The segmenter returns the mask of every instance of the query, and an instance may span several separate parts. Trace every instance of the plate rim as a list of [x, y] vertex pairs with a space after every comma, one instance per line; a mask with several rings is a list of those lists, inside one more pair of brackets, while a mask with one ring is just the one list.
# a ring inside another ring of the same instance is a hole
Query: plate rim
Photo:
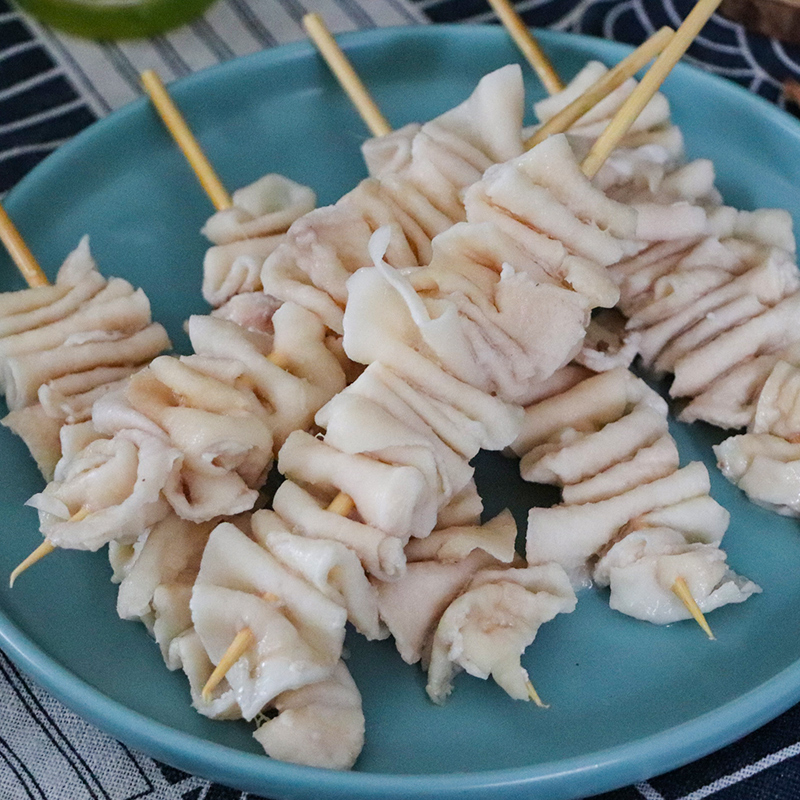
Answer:
[[[326, 793], [326, 797], [371, 798], [375, 796], [404, 798], [484, 796], [487, 791], [494, 798], [519, 797], [523, 791], [557, 800], [610, 790], [672, 770], [721, 748], [768, 722], [800, 700], [800, 658], [750, 691], [684, 723], [628, 743], [566, 759], [535, 765], [477, 772], [410, 775], [399, 773], [336, 772], [274, 761], [262, 755], [244, 752], [176, 729], [140, 713], [91, 686], [52, 657], [7, 617], [0, 605], [0, 645], [7, 656], [39, 684], [82, 718], [124, 743], [185, 771], [250, 792], [292, 792], [303, 786]], [[9, 212], [22, 211], [46, 176], [108, 129], [124, 125], [129, 117], [145, 113], [149, 101], [143, 96], [90, 125], [43, 160], [9, 192], [4, 202]], [[276, 65], [315, 55], [314, 47], [306, 41], [297, 41], [230, 60], [174, 81], [170, 86], [176, 97], [198, 91], [224, 74]], [[454, 23], [399, 26], [348, 32], [337, 37], [344, 50], [380, 46], [388, 37], [405, 36], [506, 38], [502, 28], [488, 25]], [[800, 135], [800, 122], [780, 108], [732, 81], [682, 61], [676, 68], [677, 73], [712, 81], [718, 91], [734, 95], [736, 101], [754, 107], [772, 123]], [[634, 47], [592, 36], [537, 29], [536, 36], [546, 49], [576, 42], [602, 60], [619, 59]]]

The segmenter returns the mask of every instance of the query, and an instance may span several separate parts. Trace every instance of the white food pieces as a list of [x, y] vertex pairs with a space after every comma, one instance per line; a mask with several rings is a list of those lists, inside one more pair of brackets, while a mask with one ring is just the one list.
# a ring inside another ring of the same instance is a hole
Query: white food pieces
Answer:
[[2, 422], [23, 438], [45, 477], [49, 480], [60, 455], [59, 431], [63, 424], [87, 421], [93, 402], [170, 345], [166, 332], [162, 326], [152, 322], [149, 302], [141, 290], [135, 290], [127, 281], [117, 278], [106, 280], [99, 273], [89, 250], [88, 237], [84, 237], [60, 268], [54, 285], [0, 294], [0, 391], [5, 393], [9, 414]]
[[637, 255], [612, 266], [610, 271], [620, 288], [620, 309], [628, 318], [627, 328], [639, 334], [639, 350], [644, 365], [656, 374], [673, 373], [671, 396], [688, 400], [680, 416], [685, 421], [704, 420], [723, 427], [737, 428], [750, 423], [758, 395], [770, 370], [780, 357], [791, 363], [796, 357], [798, 335], [791, 321], [796, 317], [800, 293], [800, 275], [794, 262], [795, 247], [790, 218], [782, 211], [769, 209], [747, 212], [721, 206], [709, 220], [714, 231], [710, 235], [660, 242]]
[[771, 366], [771, 370], [763, 383], [759, 380], [760, 391], [752, 405], [752, 413], [748, 415], [748, 433], [730, 437], [714, 448], [719, 466], [726, 478], [743, 490], [752, 501], [785, 515], [800, 516], [800, 409], [800, 369], [793, 363], [783, 360], [784, 356], [796, 360], [794, 352], [780, 351], [776, 356], [762, 357], [759, 372], [763, 372]]
[[161, 491], [182, 455], [177, 450], [161, 439], [137, 430], [127, 430], [112, 439], [99, 438], [91, 442], [71, 459], [62, 459], [57, 467], [54, 479], [43, 491], [32, 496], [26, 503], [38, 509], [41, 532], [56, 546], [80, 549], [96, 550], [112, 540], [130, 544], [137, 540], [144, 530], [166, 516], [170, 507]]
[[370, 640], [383, 639], [389, 634], [378, 615], [377, 592], [367, 578], [356, 552], [337, 541], [313, 538], [292, 533], [278, 514], [273, 511], [261, 510], [254, 513], [251, 519], [253, 538], [279, 560], [282, 564], [303, 577], [327, 597], [347, 609], [348, 619], [360, 633]]
[[360, 694], [344, 662], [340, 661], [332, 675], [325, 680], [281, 693], [272, 704], [278, 715], [260, 725], [253, 734], [270, 757], [283, 761], [330, 769], [350, 769], [355, 763], [364, 745], [365, 722]]
[[727, 569], [725, 553], [718, 547], [729, 522], [729, 514], [709, 496], [710, 481], [705, 466], [697, 461], [679, 470], [678, 450], [668, 430], [666, 401], [623, 367], [566, 384], [564, 392], [549, 395], [527, 409], [522, 437], [511, 447], [522, 456], [520, 470], [525, 480], [562, 486], [562, 504], [553, 507], [530, 509], [527, 537], [528, 563], [561, 563], [577, 586], [591, 577], [599, 586], [611, 586], [611, 608], [660, 625], [691, 616], [672, 589], [678, 578], [683, 578], [702, 610], [709, 611], [728, 602], [740, 602], [760, 589]]
[[629, 533], [605, 552], [593, 569], [593, 577], [598, 586], [610, 586], [609, 606], [630, 616], [658, 624], [666, 624], [692, 617], [672, 589], [677, 579], [683, 579], [700, 610], [705, 614], [727, 603], [742, 602], [761, 589], [756, 584], [733, 573], [727, 565], [725, 553], [715, 544], [688, 541], [683, 533], [669, 527], [646, 527]]
[[540, 626], [560, 613], [569, 613], [574, 610], [577, 600], [564, 570], [554, 564], [522, 568], [487, 569], [477, 573], [464, 593], [449, 605], [439, 621], [432, 643], [426, 691], [434, 702], [442, 704], [452, 689], [452, 678], [461, 668], [476, 677], [485, 679], [491, 676], [513, 699], [530, 700], [527, 671], [520, 664], [521, 654], [533, 641]]
[[201, 232], [217, 245], [284, 232], [294, 220], [314, 209], [316, 202], [315, 192], [308, 187], [297, 183], [279, 174], [271, 173], [232, 193], [233, 208], [216, 212], [205, 224]]
[[209, 248], [204, 258], [202, 292], [207, 302], [216, 308], [238, 295], [262, 291], [261, 268], [265, 259], [285, 240], [285, 233], [294, 221], [313, 210], [316, 204], [316, 195], [311, 189], [278, 174], [268, 174], [253, 183], [234, 192], [232, 196], [233, 207], [218, 211], [206, 223], [201, 231], [216, 245]]
[[109, 543], [109, 558], [114, 568], [114, 580], [119, 583], [117, 602], [117, 612], [121, 619], [137, 619], [142, 621], [155, 638], [167, 662], [171, 640], [192, 626], [189, 605], [190, 593], [198, 572], [203, 551], [215, 521], [198, 524], [181, 519], [174, 511], [155, 524], [132, 544], [124, 545], [115, 540]]
[[[210, 535], [192, 593], [191, 610], [194, 627], [211, 661], [216, 665], [239, 632], [248, 627], [253, 635], [253, 644], [226, 673], [225, 684], [217, 690], [224, 693], [230, 686], [244, 718], [250, 720], [282, 692], [323, 680], [331, 675], [341, 655], [346, 617], [345, 610], [278, 562], [275, 558], [230, 523], [220, 523]], [[201, 703], [198, 708], [203, 714], [204, 708]]]
[[395, 267], [426, 265], [431, 256], [431, 239], [465, 217], [462, 193], [492, 164], [507, 160], [522, 153], [521, 126], [523, 95], [521, 71], [517, 66], [508, 66], [484, 77], [464, 104], [419, 127], [412, 127], [391, 136], [383, 150], [378, 142], [372, 149], [380, 151], [372, 168], [376, 177], [367, 179], [333, 206], [318, 209], [295, 222], [288, 231], [286, 241], [265, 260], [261, 277], [264, 290], [275, 297], [296, 302], [315, 312], [331, 330], [342, 334], [342, 314], [347, 298], [346, 280], [353, 272], [371, 263], [367, 248], [370, 236], [382, 225], [389, 225], [393, 233], [385, 259]]
[[273, 336], [246, 329], [233, 322], [211, 316], [194, 316], [189, 319], [189, 335], [196, 353], [239, 362], [263, 405], [276, 448], [280, 447], [291, 431], [310, 427], [317, 410], [329, 399], [344, 388], [345, 376], [337, 356], [328, 348], [325, 327], [311, 312], [292, 303], [284, 303], [272, 316]]
[[421, 472], [413, 466], [388, 464], [360, 454], [344, 453], [303, 431], [294, 431], [279, 452], [278, 470], [287, 477], [305, 488], [313, 487], [317, 493], [331, 500], [341, 491], [352, 499], [359, 514], [366, 523], [405, 540], [410, 536], [423, 534], [432, 530], [435, 524], [438, 503], [436, 494]]

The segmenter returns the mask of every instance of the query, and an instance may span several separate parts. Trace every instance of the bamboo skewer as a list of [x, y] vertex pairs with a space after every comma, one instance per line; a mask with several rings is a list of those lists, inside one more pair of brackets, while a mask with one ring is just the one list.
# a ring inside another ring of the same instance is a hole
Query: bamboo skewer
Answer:
[[181, 114], [169, 95], [159, 75], [154, 70], [146, 70], [141, 75], [141, 82], [163, 122], [184, 154], [195, 174], [217, 210], [230, 209], [233, 204], [230, 196], [205, 155]]
[[699, 0], [632, 93], [620, 108], [604, 131], [596, 141], [581, 166], [585, 175], [590, 178], [594, 177], [602, 165], [666, 78], [671, 70], [686, 51], [705, 24], [720, 4], [722, 0]]
[[[50, 282], [11, 220], [4, 208], [0, 204], [0, 238], [29, 287], [33, 288], [49, 286]], [[12, 588], [17, 577], [30, 566], [43, 558], [57, 548], [47, 538], [11, 572], [8, 587]]]
[[672, 590], [684, 604], [691, 615], [705, 632], [710, 640], [716, 640], [703, 614], [691, 593], [686, 581], [683, 577], [678, 577], [672, 586]]
[[341, 50], [319, 14], [310, 13], [303, 16], [302, 23], [308, 35], [318, 49], [372, 134], [377, 137], [384, 136], [393, 130], [368, 92], [347, 58]]
[[20, 574], [58, 548], [47, 539], [46, 539], [21, 562], [12, 571], [9, 578], [9, 588], [13, 588], [16, 579]]
[[0, 204], [0, 238], [18, 269], [30, 288], [48, 286], [50, 282], [11, 220], [4, 208]]
[[525, 150], [530, 149], [552, 134], [564, 132], [601, 100], [630, 78], [663, 50], [674, 34], [672, 27], [664, 26], [596, 82], [591, 87], [540, 127], [524, 144]]
[[210, 702], [212, 693], [222, 680], [230, 669], [256, 642], [255, 636], [249, 627], [244, 627], [237, 634], [209, 677], [201, 692], [202, 698], [206, 703]]
[[554, 68], [529, 29], [508, 0], [489, 0], [490, 5], [512, 38], [516, 45], [537, 75], [550, 96], [564, 90], [564, 85]]

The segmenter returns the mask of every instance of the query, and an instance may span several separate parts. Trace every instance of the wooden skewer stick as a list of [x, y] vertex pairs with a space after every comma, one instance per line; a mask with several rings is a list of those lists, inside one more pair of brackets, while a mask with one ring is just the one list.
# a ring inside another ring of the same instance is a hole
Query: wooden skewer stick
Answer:
[[590, 178], [594, 177], [599, 169], [666, 78], [668, 74], [688, 48], [699, 32], [720, 4], [722, 0], [698, 0], [695, 6], [632, 93], [618, 111], [595, 143], [581, 166], [585, 175]]
[[0, 238], [18, 269], [30, 288], [40, 287], [49, 285], [48, 279], [10, 218], [4, 208], [0, 204]]
[[716, 640], [703, 614], [691, 593], [686, 581], [683, 577], [677, 577], [671, 589], [684, 604], [690, 613], [707, 635], [710, 640]]
[[13, 588], [16, 578], [31, 566], [48, 555], [56, 549], [55, 545], [47, 539], [46, 539], [33, 551], [11, 572], [9, 580], [9, 588]]
[[582, 94], [540, 127], [524, 144], [525, 150], [530, 149], [551, 135], [565, 131], [599, 102], [642, 68], [653, 58], [661, 53], [674, 34], [672, 27], [664, 26], [603, 76]]
[[302, 18], [302, 25], [349, 97], [372, 134], [377, 137], [385, 135], [393, 130], [368, 92], [347, 58], [341, 50], [319, 14], [309, 13]]
[[255, 645], [256, 641], [255, 636], [249, 627], [244, 627], [237, 634], [208, 679], [201, 692], [202, 698], [206, 703], [210, 702], [212, 693], [230, 669], [246, 651]]
[[524, 22], [508, 0], [489, 0], [489, 3], [519, 49], [539, 78], [549, 95], [555, 94], [563, 90], [564, 85], [554, 68]]
[[[58, 547], [46, 539], [33, 551], [12, 571], [9, 581], [9, 588], [13, 588], [15, 580], [20, 574], [52, 552]], [[88, 507], [84, 506], [70, 518], [69, 522], [79, 522], [91, 513]]]
[[141, 82], [163, 122], [181, 149], [204, 189], [217, 210], [230, 209], [233, 204], [230, 196], [217, 175], [185, 121], [169, 95], [159, 75], [154, 70], [147, 70], [141, 74]]
[[541, 699], [534, 687], [530, 679], [526, 678], [525, 684], [528, 694], [531, 700], [540, 708], [549, 708], [549, 704], [545, 704]]

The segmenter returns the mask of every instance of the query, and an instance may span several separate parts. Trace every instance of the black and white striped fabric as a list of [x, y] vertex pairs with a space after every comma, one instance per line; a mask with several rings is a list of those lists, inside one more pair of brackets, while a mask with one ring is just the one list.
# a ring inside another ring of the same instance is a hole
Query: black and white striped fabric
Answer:
[[[335, 31], [426, 22], [496, 22], [484, 0], [223, 0], [219, 0], [202, 19], [177, 31], [152, 40], [101, 45], [64, 36], [23, 16], [4, 0], [0, 0], [0, 196], [59, 145], [100, 117], [138, 95], [137, 75], [143, 68], [154, 67], [168, 80], [246, 53], [301, 38], [300, 18], [308, 10], [319, 10]], [[0, 653], [0, 800], [244, 800], [259, 798], [178, 771], [124, 746], [90, 726], [33, 683]], [[605, 800], [793, 800], [800, 797], [800, 709], [798, 705], [744, 740], [667, 775], [601, 796]], [[781, 106], [786, 104], [780, 87], [787, 78], [800, 78], [800, 50], [748, 32], [717, 14], [690, 49], [688, 58], [700, 66], [737, 81]], [[678, 25], [693, 5], [693, 0], [519, 0], [516, 6], [529, 25], [594, 35], [637, 44], [663, 24]]]

